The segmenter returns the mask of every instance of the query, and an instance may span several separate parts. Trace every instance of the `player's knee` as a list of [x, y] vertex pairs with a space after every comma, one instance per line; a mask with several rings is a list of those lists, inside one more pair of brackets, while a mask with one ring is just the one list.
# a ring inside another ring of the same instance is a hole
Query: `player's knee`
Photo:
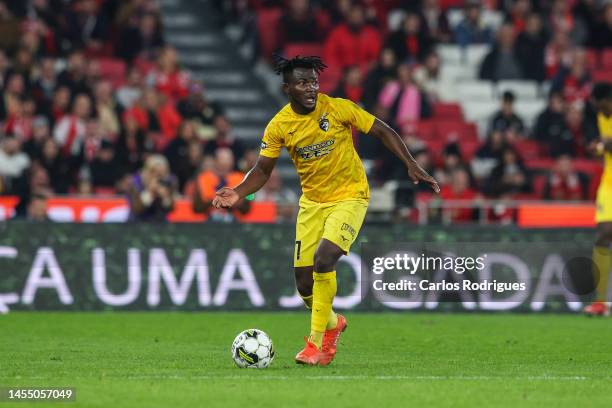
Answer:
[[298, 291], [301, 296], [306, 297], [312, 295], [313, 280], [312, 273], [312, 266], [310, 269], [298, 268], [295, 269], [295, 274], [296, 286]]
[[323, 250], [317, 250], [314, 261], [315, 263], [315, 271], [320, 273], [329, 272], [335, 270], [335, 266], [337, 261], [339, 257], [338, 255], [329, 251]]

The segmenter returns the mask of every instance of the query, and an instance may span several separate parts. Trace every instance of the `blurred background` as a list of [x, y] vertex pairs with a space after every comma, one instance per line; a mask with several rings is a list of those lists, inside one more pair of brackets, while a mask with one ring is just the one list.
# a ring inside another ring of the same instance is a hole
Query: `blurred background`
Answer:
[[549, 227], [594, 226], [594, 196], [602, 168], [599, 160], [588, 155], [588, 143], [598, 137], [595, 112], [588, 99], [593, 83], [612, 80], [612, 2], [601, 0], [329, 0], [201, 0], [0, 0], [0, 219], [70, 222], [117, 222], [134, 221], [278, 223], [293, 221], [300, 192], [299, 179], [285, 152], [266, 187], [231, 213], [212, 210], [210, 203], [218, 187], [236, 184], [255, 162], [264, 126], [286, 101], [271, 67], [272, 55], [321, 55], [329, 67], [321, 76], [321, 92], [353, 100], [392, 125], [401, 134], [420, 164], [437, 178], [443, 188], [439, 197], [408, 182], [403, 166], [372, 138], [355, 132], [354, 141], [366, 167], [373, 192], [368, 221], [420, 224], [487, 224]]

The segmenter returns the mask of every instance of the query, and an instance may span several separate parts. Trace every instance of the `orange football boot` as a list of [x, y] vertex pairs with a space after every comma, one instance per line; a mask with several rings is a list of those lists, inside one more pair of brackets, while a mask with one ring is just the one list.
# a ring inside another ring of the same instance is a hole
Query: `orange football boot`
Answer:
[[304, 337], [306, 344], [305, 348], [296, 355], [295, 359], [296, 363], [301, 364], [314, 366], [320, 364], [321, 360], [325, 357], [325, 353], [320, 350], [315, 344], [309, 341], [307, 337]]
[[606, 317], [610, 315], [610, 307], [604, 302], [600, 301], [596, 301], [589, 305], [584, 308], [583, 311], [586, 315], [591, 316], [606, 316]]
[[337, 343], [339, 339], [341, 334], [346, 330], [347, 326], [347, 322], [345, 317], [341, 314], [337, 314], [337, 324], [335, 328], [326, 331], [324, 335], [322, 346], [322, 350], [326, 357], [320, 362], [320, 365], [327, 365], [332, 362], [335, 356], [337, 349]]

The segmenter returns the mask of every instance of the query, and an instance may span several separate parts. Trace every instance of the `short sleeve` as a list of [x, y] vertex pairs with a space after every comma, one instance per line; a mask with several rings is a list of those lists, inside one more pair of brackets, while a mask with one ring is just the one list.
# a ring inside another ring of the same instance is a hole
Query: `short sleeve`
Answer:
[[260, 155], [272, 158], [278, 158], [280, 154], [283, 145], [282, 142], [282, 136], [277, 126], [273, 123], [269, 123], [264, 132], [264, 135], [262, 139], [260, 150]]
[[347, 123], [356, 128], [361, 132], [367, 134], [370, 130], [375, 121], [375, 116], [371, 114], [353, 102], [349, 100], [341, 98], [336, 98], [335, 101], [339, 107], [339, 111], [343, 122]]

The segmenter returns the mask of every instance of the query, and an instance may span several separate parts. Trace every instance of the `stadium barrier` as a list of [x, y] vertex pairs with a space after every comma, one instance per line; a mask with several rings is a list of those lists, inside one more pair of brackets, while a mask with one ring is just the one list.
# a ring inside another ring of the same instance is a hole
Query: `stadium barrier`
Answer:
[[[295, 292], [292, 267], [294, 248], [294, 229], [293, 225], [255, 224], [60, 224], [11, 221], [0, 224], [0, 313], [12, 310], [205, 310], [301, 309], [301, 301]], [[365, 225], [351, 253], [342, 259], [338, 267], [339, 290], [335, 305], [340, 309], [375, 310], [502, 310], [526, 312], [557, 311], [578, 311], [586, 300], [565, 286], [567, 265], [578, 258], [587, 262], [578, 263], [581, 275], [590, 276], [589, 258], [593, 237], [592, 229], [527, 229], [473, 226], [461, 228]], [[364, 261], [369, 244], [390, 251], [403, 241], [419, 252], [422, 243], [431, 242], [446, 254], [465, 255], [461, 250], [476, 254], [483, 248], [495, 247], [488, 260], [500, 263], [505, 280], [523, 282], [527, 287], [518, 297], [504, 294], [494, 302], [481, 291], [466, 293], [411, 293], [409, 299], [390, 300], [377, 296], [371, 285], [375, 277]]]

